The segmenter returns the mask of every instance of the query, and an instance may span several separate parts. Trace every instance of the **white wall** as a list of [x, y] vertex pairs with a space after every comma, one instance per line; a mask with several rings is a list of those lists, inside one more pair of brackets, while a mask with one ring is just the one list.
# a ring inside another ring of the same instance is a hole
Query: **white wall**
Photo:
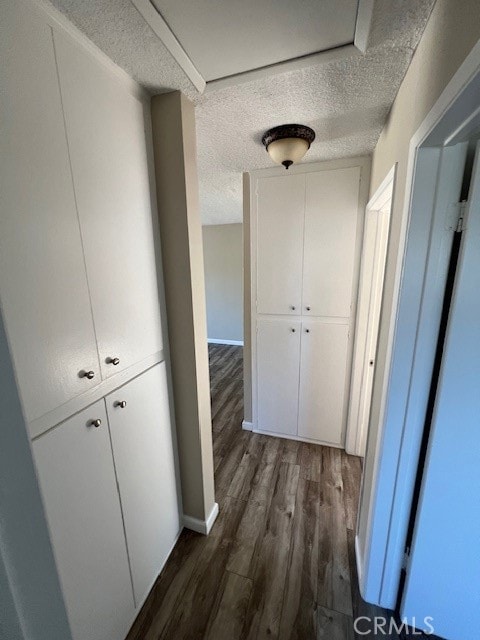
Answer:
[[243, 224], [227, 224], [225, 225], [209, 225], [203, 227], [203, 236], [206, 291], [208, 340], [214, 340], [243, 341]]

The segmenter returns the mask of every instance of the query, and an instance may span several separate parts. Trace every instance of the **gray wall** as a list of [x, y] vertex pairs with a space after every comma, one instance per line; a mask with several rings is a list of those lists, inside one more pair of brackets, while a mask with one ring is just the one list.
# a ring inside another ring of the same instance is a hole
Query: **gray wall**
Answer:
[[209, 339], [222, 340], [243, 341], [243, 224], [226, 224], [224, 225], [209, 225], [203, 227], [203, 237], [206, 293], [207, 311], [207, 330]]

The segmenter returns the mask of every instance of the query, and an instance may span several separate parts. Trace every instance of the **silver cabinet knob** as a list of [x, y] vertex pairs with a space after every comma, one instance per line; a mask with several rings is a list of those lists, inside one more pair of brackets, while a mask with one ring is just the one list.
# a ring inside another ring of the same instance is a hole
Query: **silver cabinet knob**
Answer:
[[106, 359], [106, 363], [109, 364], [116, 366], [120, 363], [120, 359], [117, 357], [109, 357]]
[[101, 419], [97, 418], [99, 419], [94, 419], [90, 421], [90, 425], [96, 427], [96, 428], [100, 427], [102, 423]]
[[310, 306], [306, 306], [306, 310], [309, 311], [311, 310], [311, 307]]
[[86, 378], [90, 380], [94, 378], [95, 376], [94, 370], [93, 372], [92, 370], [88, 371], [83, 370], [79, 373], [79, 377], [84, 378]]
[[124, 408], [127, 406], [127, 402], [123, 400], [124, 401], [116, 401], [114, 404], [115, 407]]

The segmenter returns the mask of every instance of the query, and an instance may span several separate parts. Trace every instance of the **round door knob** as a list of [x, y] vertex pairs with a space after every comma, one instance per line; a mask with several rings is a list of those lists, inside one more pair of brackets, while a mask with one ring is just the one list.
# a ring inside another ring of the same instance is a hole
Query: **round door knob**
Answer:
[[102, 423], [101, 419], [97, 418], [99, 419], [94, 419], [90, 421], [90, 425], [96, 427], [96, 428], [100, 427]]
[[309, 333], [311, 331], [308, 329], [306, 329], [306, 333]]
[[115, 407], [124, 408], [127, 406], [127, 402], [125, 401], [116, 401], [114, 404]]
[[311, 310], [311, 307], [310, 306], [306, 306], [306, 310], [309, 311]]
[[111, 364], [115, 366], [116, 366], [120, 363], [120, 359], [118, 357], [114, 357], [112, 358], [110, 357], [106, 359], [107, 364]]
[[86, 378], [90, 380], [94, 378], [95, 376], [95, 375], [94, 371], [90, 371], [81, 371], [79, 375], [80, 375], [81, 378]]
[[293, 329], [292, 327], [291, 332], [295, 333], [296, 329], [294, 327]]
[[293, 304], [291, 307], [291, 310], [295, 310], [296, 308]]

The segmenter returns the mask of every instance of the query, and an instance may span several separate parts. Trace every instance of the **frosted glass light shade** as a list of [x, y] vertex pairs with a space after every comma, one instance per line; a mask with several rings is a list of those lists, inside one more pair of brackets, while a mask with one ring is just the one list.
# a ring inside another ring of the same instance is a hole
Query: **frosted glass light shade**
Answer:
[[268, 153], [274, 162], [285, 165], [286, 161], [289, 164], [299, 162], [304, 157], [310, 146], [308, 141], [300, 138], [283, 138], [270, 143], [267, 149]]

